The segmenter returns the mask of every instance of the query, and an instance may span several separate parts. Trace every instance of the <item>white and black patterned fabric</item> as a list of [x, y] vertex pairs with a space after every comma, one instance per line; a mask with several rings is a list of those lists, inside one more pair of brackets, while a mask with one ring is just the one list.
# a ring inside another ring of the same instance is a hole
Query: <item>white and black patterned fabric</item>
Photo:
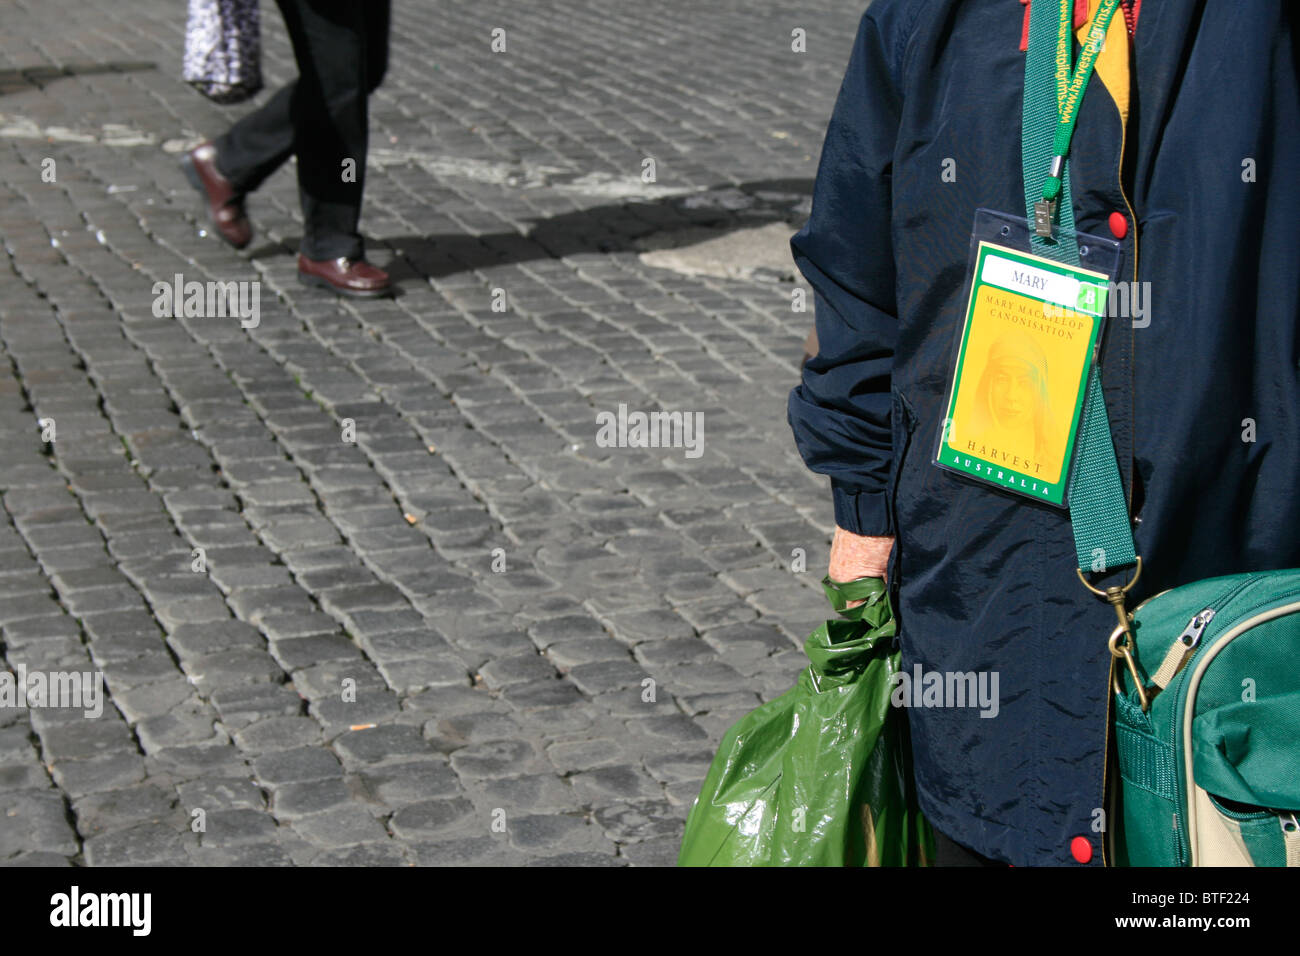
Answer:
[[260, 25], [258, 0], [189, 0], [182, 78], [205, 96], [219, 103], [237, 103], [252, 97], [263, 87], [260, 66]]

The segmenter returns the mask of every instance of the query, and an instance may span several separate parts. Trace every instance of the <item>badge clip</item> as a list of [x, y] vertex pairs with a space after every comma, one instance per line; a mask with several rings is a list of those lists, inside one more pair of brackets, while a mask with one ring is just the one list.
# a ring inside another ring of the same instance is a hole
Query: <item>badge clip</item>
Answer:
[[1053, 227], [1056, 211], [1056, 200], [1040, 200], [1034, 203], [1034, 225], [1036, 236], [1043, 238], [1052, 238], [1054, 233]]
[[[1065, 171], [1065, 157], [1059, 154], [1053, 156], [1044, 190], [1044, 198], [1034, 203], [1034, 226], [1036, 235], [1041, 238], [1053, 238], [1053, 225], [1057, 210], [1057, 200], [1055, 193], [1060, 189], [1060, 181]], [[1055, 183], [1056, 189], [1049, 191], [1049, 186]], [[1049, 194], [1054, 198], [1048, 199]]]

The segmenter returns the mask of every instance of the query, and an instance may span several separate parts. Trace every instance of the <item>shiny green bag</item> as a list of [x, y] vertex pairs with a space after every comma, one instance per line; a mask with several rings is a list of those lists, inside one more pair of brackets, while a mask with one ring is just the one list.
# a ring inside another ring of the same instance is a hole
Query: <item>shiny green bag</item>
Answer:
[[[689, 817], [678, 861], [679, 866], [926, 866], [933, 858], [933, 834], [916, 806], [906, 714], [889, 703], [900, 661], [895, 623], [884, 581], [875, 577], [837, 585], [827, 578], [821, 583], [841, 619], [825, 621], [804, 643], [809, 662], [794, 688], [745, 716], [726, 732]], [[866, 603], [848, 610], [845, 604], [858, 599]]]

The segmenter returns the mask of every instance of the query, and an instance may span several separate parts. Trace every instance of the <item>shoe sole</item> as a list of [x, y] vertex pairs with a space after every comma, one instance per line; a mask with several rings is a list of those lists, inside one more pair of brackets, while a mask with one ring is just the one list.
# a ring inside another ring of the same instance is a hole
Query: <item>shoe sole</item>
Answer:
[[340, 295], [353, 298], [372, 299], [392, 296], [393, 286], [372, 290], [358, 290], [341, 287], [321, 277], [299, 272], [298, 277], [300, 283], [306, 286], [326, 289]]
[[218, 226], [207, 201], [207, 192], [189, 154], [183, 156], [180, 162], [181, 169], [192, 186], [201, 196], [201, 209], [204, 215], [211, 224], [213, 232], [225, 243], [235, 249], [244, 249], [252, 242], [252, 235], [245, 243], [237, 244], [229, 240]]

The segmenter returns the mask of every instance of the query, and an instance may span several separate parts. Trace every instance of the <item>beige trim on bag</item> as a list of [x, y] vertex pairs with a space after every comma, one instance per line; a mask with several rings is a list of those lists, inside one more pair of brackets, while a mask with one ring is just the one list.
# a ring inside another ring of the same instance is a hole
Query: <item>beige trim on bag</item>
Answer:
[[[1292, 813], [1284, 815], [1281, 822], [1285, 847], [1285, 867], [1295, 867], [1300, 868], [1300, 825], [1297, 825], [1297, 814]], [[1287, 823], [1291, 824], [1289, 829]]]
[[1255, 866], [1244, 841], [1239, 824], [1218, 811], [1207, 792], [1202, 787], [1194, 785], [1195, 814], [1189, 814], [1189, 823], [1200, 820], [1202, 824], [1194, 833], [1189, 832], [1189, 838], [1197, 841], [1200, 846], [1193, 849], [1193, 859], [1200, 859], [1199, 865], [1208, 867], [1225, 866]]
[[[1195, 785], [1193, 771], [1192, 729], [1196, 698], [1201, 680], [1208, 666], [1221, 650], [1237, 637], [1263, 623], [1289, 614], [1300, 613], [1300, 601], [1278, 606], [1255, 615], [1239, 623], [1215, 640], [1202, 657], [1189, 677], [1183, 723], [1184, 781], [1189, 793], [1193, 787], [1197, 792], [1196, 797], [1187, 801], [1187, 827], [1191, 856], [1191, 866], [1238, 865], [1252, 866], [1247, 853], [1245, 863], [1214, 863], [1221, 853], [1227, 853], [1222, 844], [1223, 834], [1213, 832], [1215, 824], [1207, 821], [1204, 836], [1200, 829], [1200, 794], [1205, 792]], [[1216, 812], [1208, 812], [1204, 815], [1208, 821], [1227, 819]], [[1202, 840], [1211, 856], [1202, 863]], [[1288, 866], [1293, 855], [1288, 845]], [[1300, 853], [1296, 853], [1297, 861], [1300, 864]], [[1207, 798], [1205, 804], [1213, 810]]]

